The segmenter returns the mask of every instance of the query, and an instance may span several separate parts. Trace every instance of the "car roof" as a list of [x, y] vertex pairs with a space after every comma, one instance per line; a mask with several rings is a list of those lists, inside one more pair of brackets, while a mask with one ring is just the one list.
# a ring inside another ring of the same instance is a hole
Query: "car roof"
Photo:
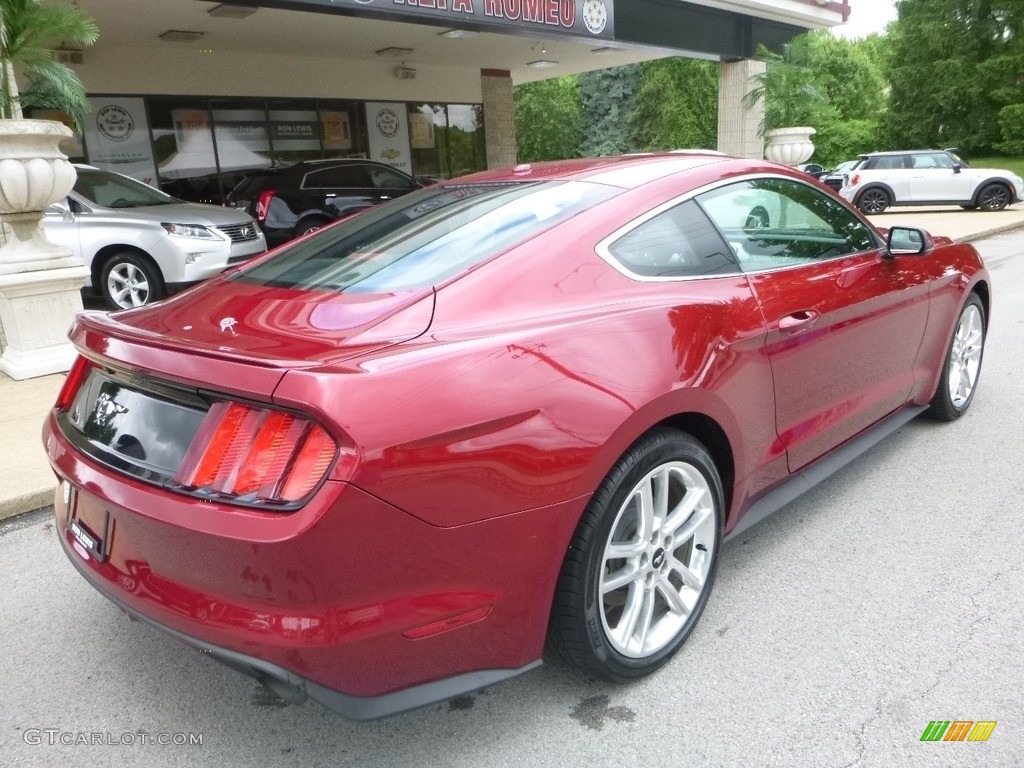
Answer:
[[736, 160], [716, 152], [675, 153], [641, 153], [612, 157], [587, 158], [529, 163], [462, 176], [447, 183], [490, 183], [506, 181], [544, 180], [549, 181], [589, 181], [597, 183], [610, 183], [622, 187], [631, 188], [671, 174], [715, 164]]
[[885, 156], [890, 156], [909, 155], [927, 153], [948, 153], [948, 150], [938, 149], [918, 149], [916, 150], [905, 150], [883, 151], [869, 153], [860, 155], [861, 158]]

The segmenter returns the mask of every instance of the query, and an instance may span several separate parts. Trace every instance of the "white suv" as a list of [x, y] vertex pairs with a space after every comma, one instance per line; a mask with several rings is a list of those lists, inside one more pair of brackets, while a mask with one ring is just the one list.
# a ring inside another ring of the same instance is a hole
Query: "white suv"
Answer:
[[1020, 202], [1024, 180], [1012, 172], [1004, 170], [973, 168], [951, 151], [941, 150], [881, 152], [863, 155], [855, 169], [849, 172], [840, 194], [866, 214], [878, 214], [893, 206], [956, 205], [972, 210], [978, 208], [988, 211], [999, 211], [1014, 203]]
[[99, 293], [111, 308], [118, 309], [141, 306], [217, 274], [229, 266], [266, 252], [265, 237], [249, 214], [234, 209], [181, 201], [127, 176], [79, 164], [74, 188], [67, 198], [47, 208], [43, 221], [46, 238], [80, 256], [91, 273], [87, 286]]

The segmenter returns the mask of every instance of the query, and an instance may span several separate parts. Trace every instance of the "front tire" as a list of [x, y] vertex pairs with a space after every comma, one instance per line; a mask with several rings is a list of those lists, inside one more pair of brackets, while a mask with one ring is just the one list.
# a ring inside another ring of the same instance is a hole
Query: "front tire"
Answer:
[[720, 478], [709, 452], [694, 438], [672, 429], [657, 428], [632, 446], [609, 473], [588, 505], [574, 535], [559, 578], [551, 624], [551, 644], [560, 655], [579, 668], [605, 680], [623, 682], [650, 674], [668, 661], [681, 646], [698, 621], [712, 587], [722, 535], [724, 501]]
[[100, 291], [107, 304], [113, 309], [123, 309], [143, 306], [164, 297], [165, 291], [163, 281], [158, 269], [147, 257], [127, 251], [110, 256], [104, 263], [100, 272]]
[[982, 211], [994, 212], [1003, 210], [1009, 206], [1011, 202], [1011, 194], [1009, 189], [1005, 185], [997, 183], [992, 183], [985, 186], [980, 192], [977, 198], [978, 206]]
[[947, 352], [938, 388], [930, 404], [928, 415], [942, 421], [952, 421], [958, 419], [968, 410], [975, 394], [981, 370], [986, 332], [986, 322], [983, 304], [977, 294], [972, 293], [963, 306]]

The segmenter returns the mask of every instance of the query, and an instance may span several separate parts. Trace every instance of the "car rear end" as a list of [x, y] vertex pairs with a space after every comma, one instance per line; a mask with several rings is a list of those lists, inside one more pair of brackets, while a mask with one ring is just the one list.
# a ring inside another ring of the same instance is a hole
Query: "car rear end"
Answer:
[[[349, 483], [360, 453], [308, 387], [315, 377], [296, 361], [232, 359], [147, 343], [120, 334], [117, 324], [86, 315], [76, 324], [72, 339], [81, 352], [44, 427], [44, 444], [59, 483], [54, 509], [60, 542], [71, 563], [92, 585], [126, 613], [260, 681], [291, 702], [312, 698], [351, 718], [365, 719], [412, 708], [496, 681], [534, 666], [539, 650], [526, 651], [516, 631], [519, 611], [492, 611], [500, 602], [501, 580], [482, 576], [501, 554], [515, 524], [505, 519], [490, 522], [484, 547], [477, 526], [440, 530]], [[517, 567], [534, 568], [540, 553], [523, 555]], [[435, 636], [465, 627], [438, 645]]]
[[[70, 561], [89, 582], [126, 612], [262, 681], [293, 700], [309, 696], [352, 718], [376, 717], [457, 695], [529, 669], [539, 662], [548, 614], [535, 606], [538, 589], [550, 588], [559, 536], [536, 540], [577, 500], [560, 500], [449, 525], [424, 516], [422, 510], [449, 506], [443, 483], [423, 483], [419, 501], [399, 507], [375, 491], [391, 406], [384, 392], [418, 391], [420, 386], [398, 367], [368, 372], [356, 363], [426, 335], [436, 311], [436, 285], [474, 267], [522, 240], [613, 197], [617, 190], [605, 184], [541, 183], [426, 189], [281, 250], [276, 255], [160, 304], [114, 315], [82, 313], [70, 334], [80, 354], [44, 427], [44, 445], [60, 485], [55, 506], [59, 539]], [[475, 242], [453, 259], [451, 243]], [[534, 542], [511, 553], [509, 542]]]

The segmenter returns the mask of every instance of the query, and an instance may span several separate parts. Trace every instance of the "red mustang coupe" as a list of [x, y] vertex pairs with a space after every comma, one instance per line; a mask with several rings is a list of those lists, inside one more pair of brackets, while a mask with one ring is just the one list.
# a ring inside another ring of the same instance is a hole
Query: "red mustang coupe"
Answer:
[[126, 612], [264, 682], [290, 701], [312, 698], [351, 718], [372, 718], [446, 699], [538, 666], [546, 643], [589, 674], [620, 682], [651, 673], [677, 652], [703, 611], [724, 541], [778, 509], [920, 412], [951, 421], [968, 410], [978, 381], [990, 302], [990, 279], [975, 249], [897, 226], [884, 237], [844, 202], [802, 174], [779, 166], [709, 154], [671, 154], [559, 162], [484, 173], [423, 189], [307, 237], [160, 304], [113, 314], [81, 313], [70, 335], [80, 354], [44, 427], [45, 448], [59, 481], [55, 513], [63, 549], [83, 577]]

